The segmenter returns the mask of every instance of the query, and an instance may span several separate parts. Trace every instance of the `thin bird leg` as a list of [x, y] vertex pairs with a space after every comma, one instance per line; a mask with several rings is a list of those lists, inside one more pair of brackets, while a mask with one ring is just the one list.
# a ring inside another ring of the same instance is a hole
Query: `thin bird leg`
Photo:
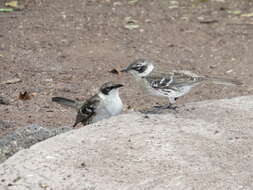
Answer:
[[179, 107], [175, 105], [176, 101], [178, 98], [169, 98], [169, 104], [168, 105], [160, 106], [154, 106], [154, 108], [159, 109], [170, 109], [176, 111], [176, 109]]

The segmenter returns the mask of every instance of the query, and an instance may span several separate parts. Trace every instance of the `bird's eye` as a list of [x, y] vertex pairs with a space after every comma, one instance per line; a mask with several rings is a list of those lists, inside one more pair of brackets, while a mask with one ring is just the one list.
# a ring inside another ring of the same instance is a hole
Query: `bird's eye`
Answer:
[[109, 93], [112, 89], [112, 87], [105, 87], [107, 88], [103, 88], [102, 91], [104, 94], [108, 95]]
[[140, 73], [144, 72], [146, 70], [146, 66], [140, 65], [136, 65], [138, 66], [134, 67], [134, 70], [138, 71]]
[[111, 87], [107, 87], [106, 90], [107, 91], [109, 92], [112, 88]]
[[141, 66], [140, 65], [136, 65], [133, 69], [137, 70], [137, 71], [141, 69]]

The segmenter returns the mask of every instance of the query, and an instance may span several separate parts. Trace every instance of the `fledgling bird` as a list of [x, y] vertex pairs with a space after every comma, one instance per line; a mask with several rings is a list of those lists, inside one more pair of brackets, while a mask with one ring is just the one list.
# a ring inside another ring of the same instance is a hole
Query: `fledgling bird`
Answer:
[[119, 114], [122, 110], [123, 108], [123, 104], [119, 95], [119, 88], [123, 86], [122, 84], [118, 84], [110, 82], [107, 82], [101, 86], [98, 93], [90, 98], [86, 101], [85, 102], [81, 102], [61, 97], [53, 97], [51, 101], [70, 107], [74, 108], [78, 111], [77, 112], [76, 120], [73, 126], [74, 128], [80, 121], [83, 125], [87, 125]]
[[148, 60], [144, 59], [139, 59], [134, 61], [134, 62], [120, 72], [126, 72], [132, 74], [136, 80], [145, 91], [149, 94], [155, 96], [166, 97], [169, 99], [170, 105], [162, 108], [170, 108], [174, 109], [175, 107], [171, 106], [176, 102], [176, 99], [188, 93], [192, 88], [201, 83], [205, 82], [209, 82], [217, 84], [230, 85], [241, 85], [242, 83], [236, 80], [213, 77], [203, 76], [199, 76], [189, 71], [176, 71], [160, 73], [154, 72], [154, 66], [152, 62]]

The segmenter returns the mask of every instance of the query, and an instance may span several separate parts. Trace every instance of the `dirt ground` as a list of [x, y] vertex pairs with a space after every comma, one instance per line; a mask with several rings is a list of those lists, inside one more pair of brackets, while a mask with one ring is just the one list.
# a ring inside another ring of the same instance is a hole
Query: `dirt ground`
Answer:
[[[253, 1], [249, 0], [182, 0], [178, 1], [160, 0], [119, 1], [107, 0], [77, 0], [73, 1], [65, 0], [58, 1], [46, 0], [20, 0], [19, 4], [26, 4], [22, 9], [8, 13], [0, 13], [0, 96], [5, 97], [10, 101], [10, 105], [0, 105], [0, 119], [9, 124], [9, 128], [1, 130], [0, 134], [4, 134], [13, 129], [34, 123], [47, 127], [72, 125], [76, 114], [73, 110], [64, 108], [51, 102], [51, 96], [62, 96], [80, 100], [84, 100], [94, 94], [100, 85], [107, 81], [119, 81], [127, 85], [121, 91], [122, 101], [132, 109], [137, 110], [157, 104], [166, 103], [166, 100], [146, 96], [139, 90], [130, 76], [109, 74], [110, 69], [124, 67], [137, 58], [145, 58], [153, 60], [161, 71], [179, 69], [190, 70], [198, 74], [238, 79], [245, 84], [240, 87], [226, 87], [212, 84], [202, 85], [195, 89], [189, 94], [179, 100], [178, 104], [203, 100], [225, 98], [253, 94], [252, 74], [253, 68], [253, 16], [248, 14], [253, 12]], [[19, 93], [25, 91], [32, 93], [33, 97], [29, 100], [18, 100]], [[128, 30], [126, 21], [130, 16], [134, 29]], [[5, 1], [0, 0], [0, 8], [4, 6]], [[7, 80], [20, 80], [15, 82]]]

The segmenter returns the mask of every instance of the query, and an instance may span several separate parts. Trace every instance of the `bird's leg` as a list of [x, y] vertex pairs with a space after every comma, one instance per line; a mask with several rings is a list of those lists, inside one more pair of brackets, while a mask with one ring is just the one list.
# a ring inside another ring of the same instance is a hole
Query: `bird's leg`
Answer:
[[168, 105], [158, 106], [154, 106], [154, 108], [159, 109], [170, 109], [176, 111], [176, 109], [179, 107], [175, 105], [175, 103], [178, 98], [169, 98], [169, 104]]
[[78, 123], [79, 122], [75, 122], [73, 126], [71, 127], [74, 128], [75, 128]]
[[170, 109], [175, 110], [179, 107], [175, 105], [176, 101], [178, 98], [176, 97], [174, 98], [169, 98], [169, 102], [170, 102], [168, 106], [167, 105], [167, 109]]

